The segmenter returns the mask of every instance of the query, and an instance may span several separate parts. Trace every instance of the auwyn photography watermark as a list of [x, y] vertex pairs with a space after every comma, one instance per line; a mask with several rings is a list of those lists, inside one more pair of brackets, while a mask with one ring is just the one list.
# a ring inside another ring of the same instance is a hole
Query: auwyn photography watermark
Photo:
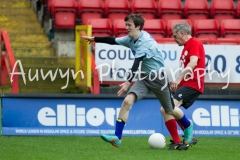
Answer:
[[[194, 73], [196, 73], [198, 83], [198, 87], [201, 88], [201, 77], [208, 75], [209, 80], [213, 80], [213, 74], [217, 74], [218, 79], [219, 78], [227, 78], [227, 80], [226, 85], [222, 87], [222, 89], [226, 89], [229, 85], [230, 79], [230, 68], [224, 73], [220, 73], [214, 70], [210, 72], [206, 73], [206, 70], [201, 68], [194, 69], [194, 71], [190, 68], [184, 68], [186, 69], [180, 68], [174, 70], [170, 68], [170, 75], [173, 81], [177, 80], [176, 79], [176, 74], [177, 74], [186, 70], [190, 71], [184, 76], [184, 80], [187, 81], [194, 78]], [[57, 75], [59, 72], [61, 79], [66, 78], [66, 83], [65, 85], [60, 88], [62, 89], [66, 89], [69, 83], [70, 76], [71, 74], [74, 81], [76, 79], [78, 74], [80, 74], [80, 78], [83, 79], [85, 78], [84, 73], [81, 69], [75, 73], [75, 70], [68, 68], [64, 74], [61, 69], [57, 68], [53, 74], [53, 70], [49, 70], [45, 75], [42, 68], [41, 70], [40, 68], [40, 73], [42, 80], [47, 80], [45, 79], [49, 76], [52, 82], [57, 79]], [[138, 71], [137, 71], [136, 75], [138, 80], [142, 80], [146, 78], [147, 78], [151, 81], [155, 80], [157, 78], [161, 80], [165, 79], [165, 85], [160, 89], [162, 90], [167, 86], [168, 82], [168, 80], [166, 70], [164, 67], [163, 67], [158, 70], [159, 71], [153, 70], [148, 74], [154, 76], [146, 76], [142, 77], [141, 74], [146, 72]], [[109, 76], [111, 68], [115, 68], [115, 62], [113, 59], [111, 67], [109, 63], [103, 63], [99, 65], [96, 66], [95, 69], [98, 69], [99, 75], [99, 79], [102, 83], [103, 77], [108, 76]], [[10, 78], [12, 84], [13, 80], [13, 76], [16, 75], [21, 75], [23, 80], [24, 84], [27, 85], [26, 80], [26, 74], [24, 70], [23, 66], [20, 60], [17, 60], [14, 65], [11, 74], [10, 72], [11, 77]], [[111, 74], [113, 74], [113, 81], [116, 81], [118, 73], [122, 75], [123, 76], [125, 81], [126, 81], [129, 74], [133, 74], [130, 71], [130, 70], [125, 73], [121, 70], [119, 71], [115, 71]], [[36, 73], [32, 77], [31, 73], [31, 69], [29, 69], [27, 77], [29, 81], [34, 81], [34, 80], [38, 81], [39, 79], [38, 69], [36, 69]], [[18, 67], [20, 71], [21, 72], [14, 72], [16, 68], [17, 67]], [[211, 67], [212, 66], [208, 65], [207, 70], [210, 71]], [[104, 72], [104, 67], [107, 67], [107, 71]], [[164, 73], [164, 76], [162, 76], [162, 73]]]
[[[56, 69], [54, 73], [53, 72], [52, 70], [49, 70], [44, 76], [43, 69], [40, 69], [41, 78], [44, 80], [49, 76], [52, 82], [55, 80], [56, 80], [58, 72], [59, 72], [61, 79], [66, 78], [66, 82], [65, 86], [62, 86], [61, 89], [66, 89], [69, 83], [70, 75], [71, 73], [72, 75], [72, 79], [73, 77], [74, 81], [79, 73], [82, 80], [83, 79], [85, 78], [84, 73], [82, 70], [79, 70], [76, 74], [75, 71], [73, 69], [69, 69], [69, 67], [64, 74], [61, 69], [57, 68]], [[24, 83], [26, 86], [26, 72], [25, 74], [23, 66], [20, 60], [17, 60], [14, 65], [11, 74], [10, 72], [11, 76], [10, 79], [12, 84], [13, 80], [13, 76], [16, 75], [21, 75]], [[28, 80], [32, 82], [32, 81], [36, 80], [37, 82], [39, 79], [38, 69], [36, 69], [36, 71], [35, 75], [32, 76], [31, 73], [31, 69], [29, 69], [28, 74]], [[18, 67], [20, 71], [21, 72], [14, 72], [16, 68], [17, 67]]]

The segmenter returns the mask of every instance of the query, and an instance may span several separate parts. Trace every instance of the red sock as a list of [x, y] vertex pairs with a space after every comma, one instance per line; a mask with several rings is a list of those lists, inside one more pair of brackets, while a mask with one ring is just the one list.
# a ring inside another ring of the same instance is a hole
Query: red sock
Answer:
[[181, 143], [181, 141], [178, 135], [177, 128], [177, 124], [175, 120], [176, 119], [173, 119], [166, 121], [165, 124], [174, 142], [179, 143]]
[[175, 119], [178, 124], [183, 131], [184, 131], [184, 127], [179, 121]]

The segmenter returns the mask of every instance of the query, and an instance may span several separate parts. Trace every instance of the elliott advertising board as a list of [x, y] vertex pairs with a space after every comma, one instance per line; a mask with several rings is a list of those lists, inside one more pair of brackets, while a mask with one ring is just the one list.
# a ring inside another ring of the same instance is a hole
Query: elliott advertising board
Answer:
[[[2, 127], [3, 135], [65, 135], [88, 136], [98, 136], [103, 133], [105, 134], [114, 133], [116, 119], [119, 112], [122, 101], [122, 99], [118, 98], [103, 99], [99, 98], [91, 99], [74, 99], [54, 98], [50, 99], [38, 98], [2, 98]], [[197, 136], [240, 136], [240, 121], [239, 116], [240, 104], [240, 100], [198, 100], [187, 110], [183, 109], [183, 110], [187, 117], [193, 120], [194, 124], [194, 134]], [[159, 111], [161, 105], [160, 105], [158, 100], [154, 98], [148, 98], [140, 101], [133, 105], [130, 111], [130, 115], [123, 132], [124, 135], [133, 136], [145, 136], [157, 132], [163, 133], [165, 135], [169, 135]], [[178, 132], [182, 134], [180, 127]]]

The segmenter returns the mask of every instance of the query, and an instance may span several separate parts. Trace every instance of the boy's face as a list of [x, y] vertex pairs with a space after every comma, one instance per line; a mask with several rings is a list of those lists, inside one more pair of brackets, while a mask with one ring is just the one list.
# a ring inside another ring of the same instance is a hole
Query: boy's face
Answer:
[[133, 36], [134, 35], [140, 30], [140, 26], [135, 27], [134, 22], [131, 20], [127, 20], [129, 21], [125, 21], [126, 27], [127, 32], [129, 36]]

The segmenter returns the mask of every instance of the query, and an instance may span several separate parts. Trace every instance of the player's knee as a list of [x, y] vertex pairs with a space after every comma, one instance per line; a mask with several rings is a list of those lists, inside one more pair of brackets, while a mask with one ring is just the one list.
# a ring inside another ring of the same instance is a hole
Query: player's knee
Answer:
[[162, 107], [161, 106], [160, 111], [161, 113], [164, 117], [168, 115], [173, 115], [173, 110], [166, 110]]
[[166, 114], [164, 108], [162, 106], [160, 109], [160, 113], [162, 114]]
[[132, 97], [128, 96], [124, 99], [123, 103], [125, 104], [122, 106], [131, 107], [133, 105], [134, 101], [134, 99]]
[[171, 115], [173, 115], [173, 110], [171, 111], [167, 111], [166, 114]]

